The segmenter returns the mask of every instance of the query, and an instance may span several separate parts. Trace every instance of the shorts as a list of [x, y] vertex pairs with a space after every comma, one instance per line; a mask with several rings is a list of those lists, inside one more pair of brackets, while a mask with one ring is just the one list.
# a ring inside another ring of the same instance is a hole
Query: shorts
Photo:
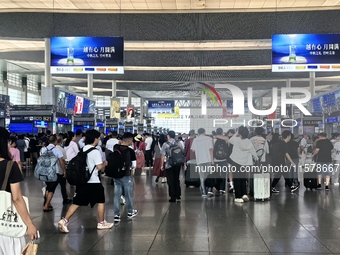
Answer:
[[91, 206], [91, 208], [95, 206], [94, 205], [98, 203], [101, 204], [105, 203], [105, 199], [104, 188], [102, 184], [100, 183], [87, 183], [89, 184], [76, 186], [75, 196], [73, 199], [73, 204], [80, 206], [88, 206], [89, 203]]
[[317, 162], [315, 166], [314, 171], [316, 171], [318, 176], [322, 176], [320, 175], [327, 176], [331, 176], [335, 169], [333, 169], [334, 165], [330, 162]]
[[57, 181], [53, 182], [46, 182], [46, 189], [49, 193], [50, 192], [54, 193], [56, 189], [56, 186], [57, 188], [59, 182]]
[[30, 158], [30, 152], [28, 151], [29, 152], [24, 152], [24, 158], [26, 159]]

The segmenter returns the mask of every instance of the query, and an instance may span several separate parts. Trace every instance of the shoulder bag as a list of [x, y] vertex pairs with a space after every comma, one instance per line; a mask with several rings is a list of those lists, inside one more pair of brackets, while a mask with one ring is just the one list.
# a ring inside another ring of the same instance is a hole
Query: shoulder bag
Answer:
[[[16, 238], [24, 236], [26, 234], [27, 228], [16, 209], [12, 199], [12, 194], [6, 191], [6, 189], [10, 173], [14, 162], [9, 160], [6, 167], [5, 177], [0, 192], [0, 235], [11, 237], [16, 237]], [[23, 196], [25, 202], [28, 210], [28, 198]]]

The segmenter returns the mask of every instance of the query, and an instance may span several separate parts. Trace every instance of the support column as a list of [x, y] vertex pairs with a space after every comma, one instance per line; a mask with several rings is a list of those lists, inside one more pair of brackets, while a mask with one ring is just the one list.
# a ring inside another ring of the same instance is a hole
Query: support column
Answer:
[[131, 105], [132, 103], [132, 95], [131, 90], [128, 90], [128, 105]]
[[9, 84], [8, 80], [4, 80], [3, 82], [4, 86], [4, 93], [5, 95], [9, 95]]
[[112, 98], [115, 98], [117, 95], [117, 87], [116, 80], [113, 80], [112, 83]]
[[50, 48], [50, 40], [49, 38], [45, 38], [45, 58], [44, 56], [45, 62], [45, 86], [48, 87], [52, 87], [52, 78], [50, 70], [51, 61]]
[[[290, 105], [291, 115], [290, 113], [289, 117], [293, 118], [294, 112], [293, 105]], [[291, 80], [289, 79], [287, 79], [286, 83], [286, 87], [289, 88], [291, 88]], [[290, 92], [288, 95], [288, 98], [291, 98], [292, 97]]]
[[206, 115], [207, 113], [207, 97], [205, 93], [202, 93], [201, 96], [201, 113], [202, 115]]
[[315, 95], [315, 72], [311, 72], [308, 74], [310, 74], [309, 77], [310, 79], [309, 86], [312, 99]]
[[93, 96], [93, 74], [87, 74], [87, 88], [88, 88], [87, 92], [87, 96], [91, 98], [92, 100]]
[[143, 121], [144, 107], [144, 102], [143, 98], [140, 98], [140, 114], [139, 123], [145, 123]]
[[23, 105], [27, 105], [28, 103], [28, 91], [27, 86], [23, 86], [22, 89], [23, 87], [24, 97]]

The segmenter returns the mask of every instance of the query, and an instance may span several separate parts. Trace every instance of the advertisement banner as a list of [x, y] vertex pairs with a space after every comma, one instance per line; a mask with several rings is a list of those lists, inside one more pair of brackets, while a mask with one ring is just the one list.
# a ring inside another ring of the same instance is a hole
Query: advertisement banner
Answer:
[[120, 99], [116, 98], [111, 98], [110, 114], [110, 118], [112, 119], [116, 118], [119, 119], [120, 117]]
[[123, 74], [124, 72], [123, 62], [124, 42], [122, 37], [53, 37], [50, 39], [51, 59], [51, 73], [54, 74], [62, 73], [67, 74], [77, 73], [90, 74]]
[[148, 101], [148, 111], [150, 114], [157, 113], [155, 114], [162, 113], [174, 113], [174, 108], [175, 104], [174, 100], [168, 100], [166, 101]]
[[134, 105], [127, 105], [126, 115], [126, 119], [129, 120], [134, 119], [135, 117], [135, 110]]
[[340, 34], [276, 34], [272, 36], [272, 72], [295, 72], [328, 71], [340, 71]]

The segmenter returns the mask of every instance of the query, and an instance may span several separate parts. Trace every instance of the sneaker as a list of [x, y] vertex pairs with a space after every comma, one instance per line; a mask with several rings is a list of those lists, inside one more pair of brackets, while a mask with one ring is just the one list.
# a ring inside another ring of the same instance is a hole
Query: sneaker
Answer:
[[98, 223], [97, 225], [97, 229], [104, 230], [104, 229], [108, 229], [112, 228], [114, 224], [113, 223], [109, 223], [104, 220], [104, 221]]
[[206, 198], [208, 196], [204, 194], [203, 193], [202, 198]]
[[299, 186], [292, 186], [291, 188], [291, 192], [294, 192], [299, 189]]
[[158, 183], [160, 177], [158, 176], [155, 180], [156, 183]]
[[146, 176], [146, 174], [147, 173], [143, 172], [142, 171], [141, 176]]
[[120, 215], [115, 215], [114, 218], [114, 222], [120, 222], [121, 218]]
[[68, 223], [68, 221], [64, 218], [62, 218], [58, 223], [58, 225], [60, 232], [67, 233], [69, 233], [69, 231], [67, 227]]
[[335, 183], [332, 185], [336, 186], [339, 186], [339, 183]]
[[120, 204], [123, 205], [127, 204], [126, 203], [126, 201], [124, 197], [124, 196], [121, 196], [120, 200]]
[[43, 196], [45, 199], [46, 193], [46, 187], [43, 187], [42, 190]]
[[214, 193], [210, 191], [209, 193], [208, 191], [208, 196], [214, 196]]
[[329, 188], [329, 186], [325, 186], [325, 190], [327, 191], [331, 190]]
[[181, 196], [179, 196], [175, 199], [178, 201], [182, 200], [181, 199]]
[[132, 213], [128, 213], [127, 216], [127, 217], [131, 219], [132, 218], [136, 216], [137, 216], [138, 212], [138, 210], [133, 210], [133, 212]]
[[229, 193], [233, 193], [234, 191], [234, 187], [232, 185], [229, 189]]
[[239, 203], [244, 203], [244, 200], [241, 198], [236, 198], [235, 197], [234, 202]]
[[280, 191], [275, 188], [272, 188], [272, 193], [279, 193]]
[[219, 194], [226, 194], [226, 192], [227, 191], [223, 190], [218, 191], [221, 193]]
[[245, 194], [242, 198], [244, 202], [248, 202], [249, 201], [249, 197], [246, 195]]
[[162, 179], [162, 183], [166, 183], [167, 181], [166, 177], [163, 177]]
[[321, 190], [322, 186], [321, 188], [321, 184], [318, 184], [317, 186], [317, 190]]

